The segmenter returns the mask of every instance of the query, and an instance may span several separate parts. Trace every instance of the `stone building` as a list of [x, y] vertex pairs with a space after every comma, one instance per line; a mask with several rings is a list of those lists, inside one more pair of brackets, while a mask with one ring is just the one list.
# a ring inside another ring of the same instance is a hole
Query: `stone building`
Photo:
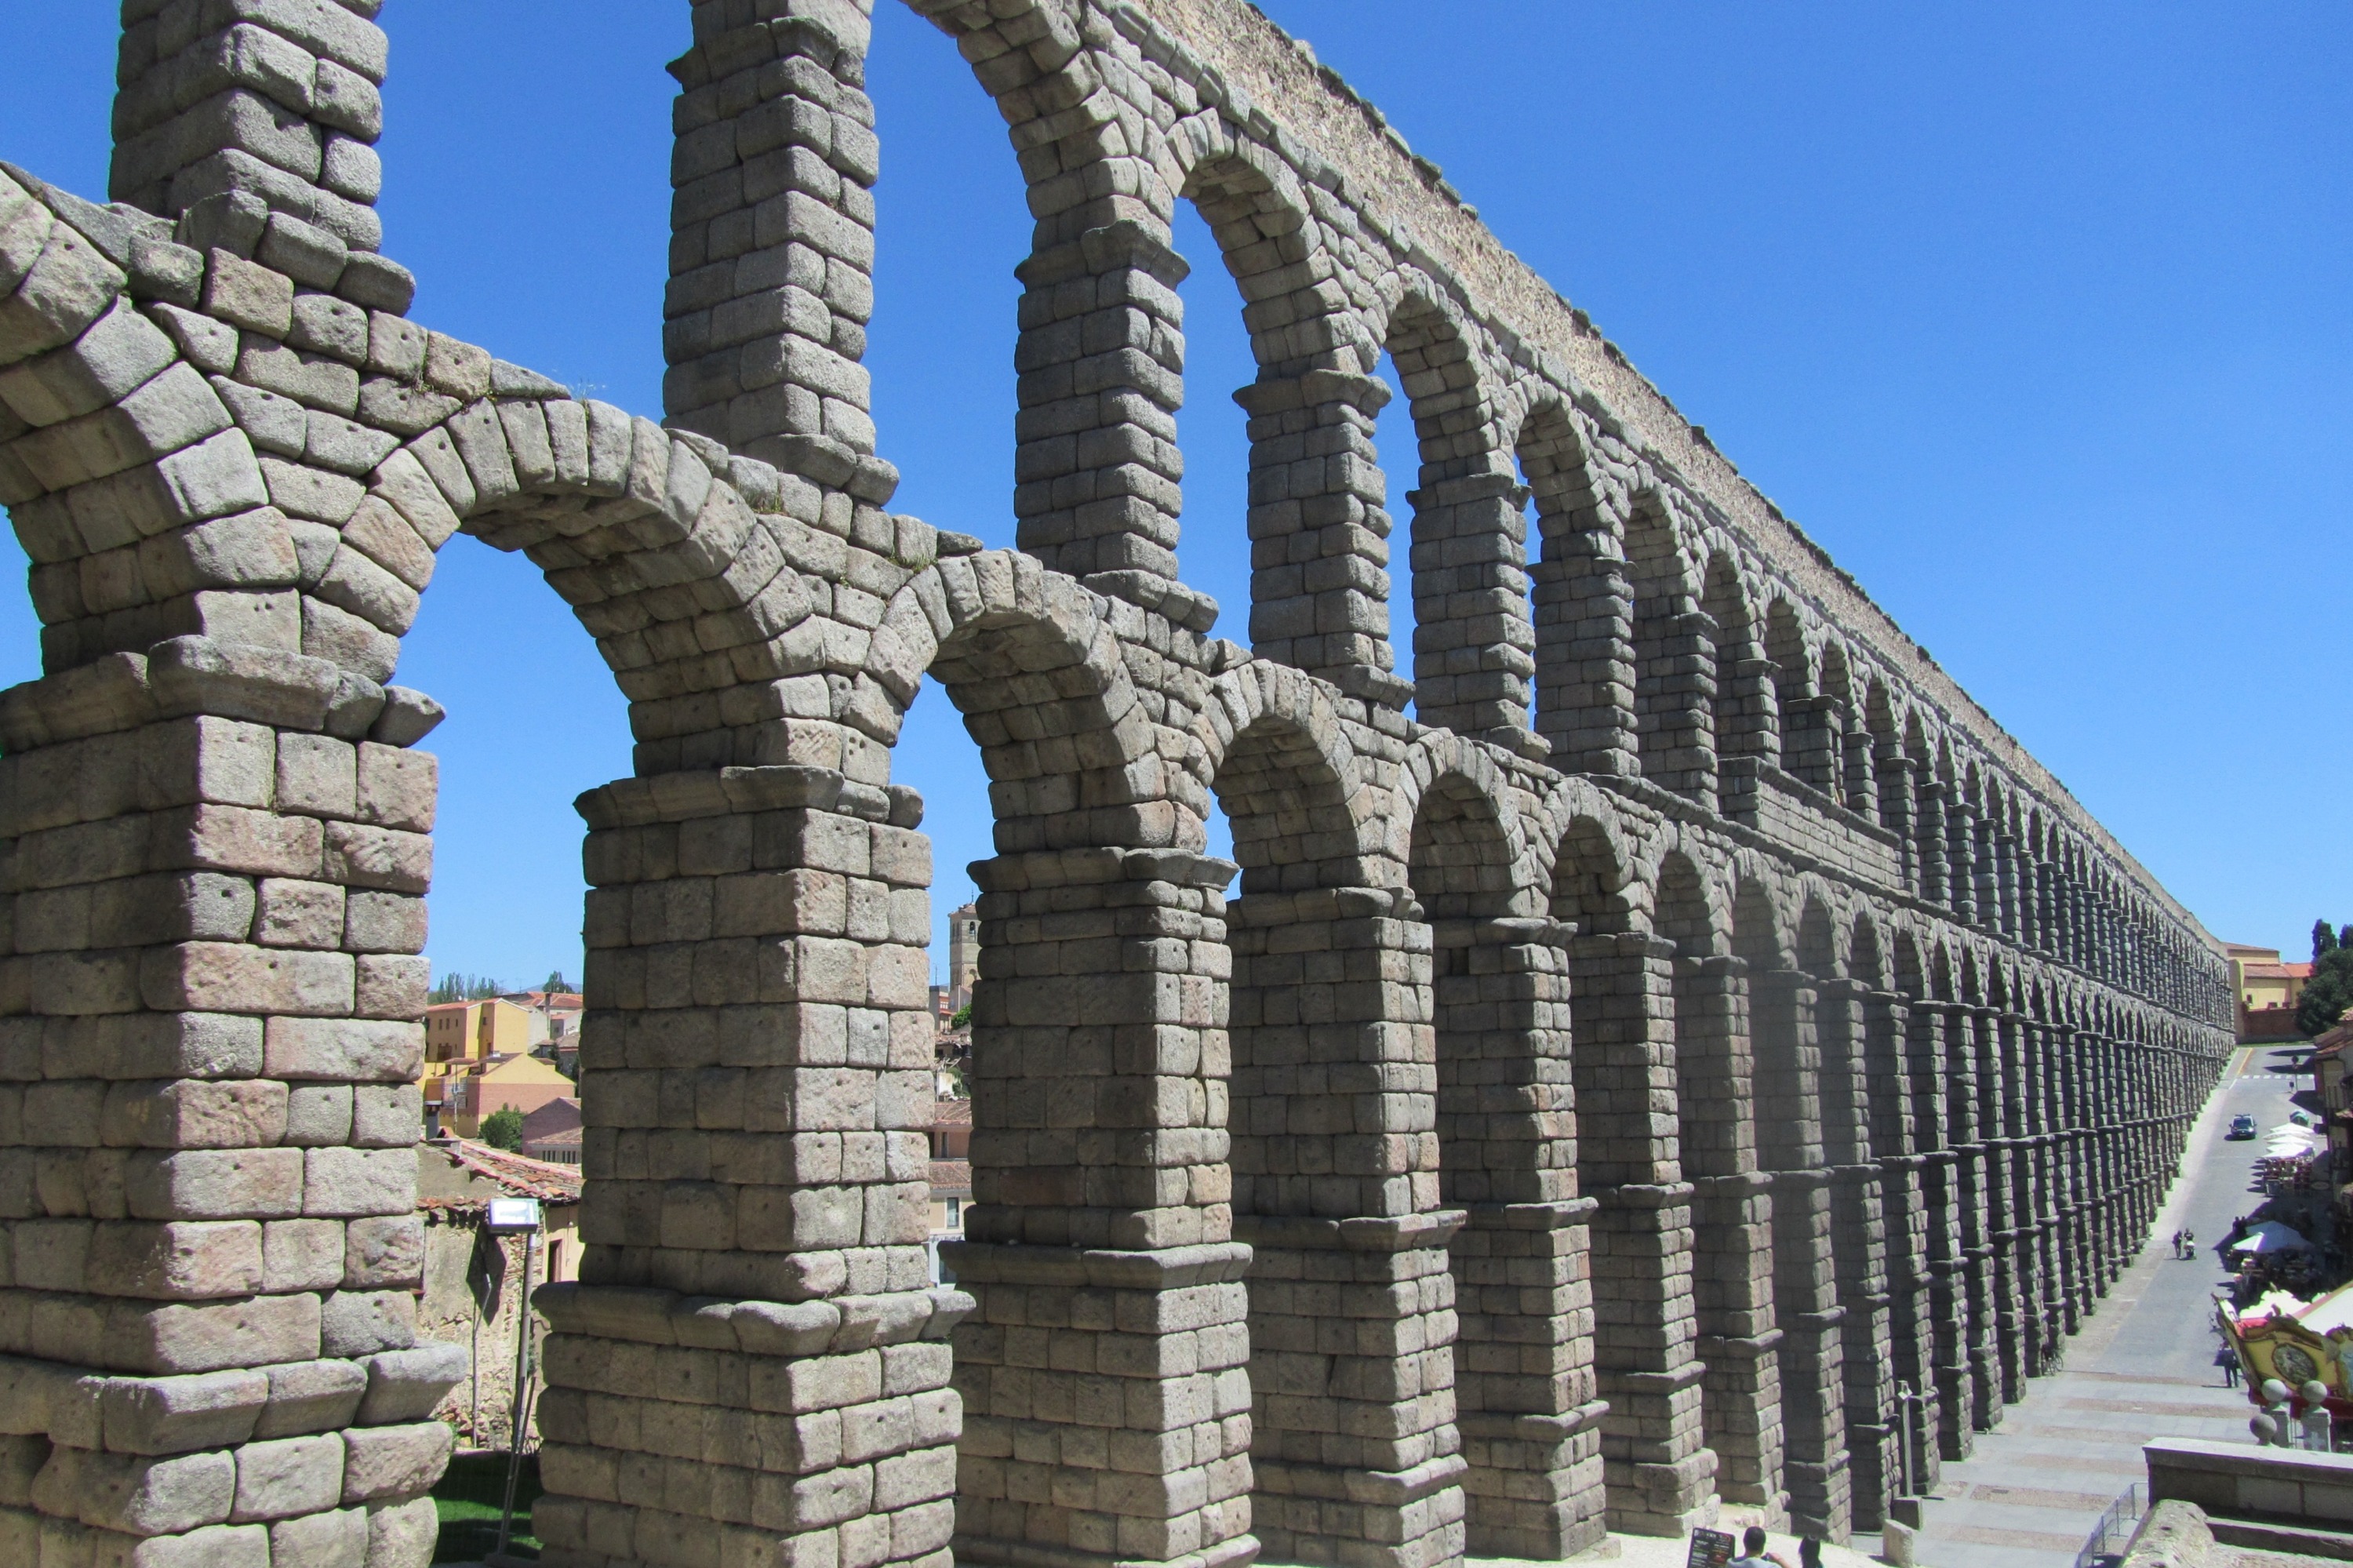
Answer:
[[[917, 0], [1005, 116], [1037, 229], [1019, 268], [1018, 551], [898, 515], [863, 372], [878, 132], [863, 90], [864, 0], [700, 0], [679, 79], [665, 424], [621, 412], [407, 318], [412, 279], [376, 248], [384, 35], [372, 0], [128, 0], [110, 206], [0, 175], [0, 496], [29, 556], [47, 673], [0, 696], [7, 953], [0, 972], [0, 1560], [424, 1563], [448, 1368], [416, 1338], [416, 1135], [438, 705], [393, 676], [438, 551], [458, 533], [530, 556], [575, 610], [631, 702], [635, 774], [582, 796], [588, 882], [580, 1277], [549, 1289], [540, 1535], [554, 1564], [1235, 1564], [1267, 1560], [1425, 1568], [1474, 1554], [1563, 1557], [1614, 1528], [1667, 1533], [1741, 1502], [1833, 1537], [1881, 1517], [1899, 1479], [1896, 1386], [1927, 1395], [1913, 1472], [1932, 1478], [2054, 1354], [2138, 1244], [2232, 1032], [2223, 959], [2199, 923], [1333, 74], [1240, 0]], [[980, 865], [970, 1206], [938, 1287], [927, 1260], [929, 847], [892, 748], [925, 674], [959, 707], [992, 776], [997, 856]], [[1207, 216], [1254, 334], [1250, 502], [1194, 514], [1254, 540], [1253, 602], [1229, 623], [1180, 574], [1178, 201]], [[1385, 352], [1411, 401], [1418, 451], [1375, 451]], [[1391, 588], [1416, 607], [1414, 669], [1390, 667]], [[1231, 822], [1237, 864], [1204, 853], [1211, 800]]]
[[966, 904], [952, 911], [949, 917], [948, 990], [947, 1002], [952, 1014], [969, 1004], [979, 976], [980, 917], [976, 905]]

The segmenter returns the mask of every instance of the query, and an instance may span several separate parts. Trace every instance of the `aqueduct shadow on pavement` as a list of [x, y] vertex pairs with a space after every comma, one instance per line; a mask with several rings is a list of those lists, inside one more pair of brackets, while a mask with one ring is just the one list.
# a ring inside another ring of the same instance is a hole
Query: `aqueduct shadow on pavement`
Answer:
[[[596, 642], [631, 703], [637, 774], [586, 795], [586, 1260], [578, 1285], [552, 1289], [540, 1533], [552, 1563], [718, 1565], [1443, 1564], [1469, 1553], [1561, 1558], [1614, 1529], [1672, 1533], [1736, 1501], [1834, 1537], [1878, 1521], [1903, 1477], [1896, 1386], [1927, 1395], [1911, 1468], [1928, 1478], [2053, 1358], [2135, 1247], [2231, 1039], [2223, 963], [2195, 921], [1327, 69], [1234, 0], [918, 0], [1003, 112], [1038, 223], [1021, 276], [1015, 553], [893, 514], [864, 377], [876, 160], [862, 0], [702, 0], [680, 60], [665, 424], [628, 416], [406, 320], [412, 280], [377, 249], [383, 35], [373, 0], [128, 0], [110, 207], [15, 173], [0, 180], [0, 496], [29, 556], [47, 674], [0, 697], [7, 956], [0, 967], [0, 1553], [10, 1562], [409, 1565], [427, 1561], [453, 1351], [414, 1343], [414, 1165], [435, 705], [393, 678], [438, 550], [459, 532], [531, 556]], [[892, 747], [925, 674], [961, 709], [994, 782], [973, 1061], [975, 1201], [944, 1289], [925, 1262], [929, 847]], [[1250, 531], [1255, 566], [1245, 648], [1178, 571], [1180, 329], [1169, 221], [1182, 200], [1208, 218], [1252, 332], [1250, 502], [1193, 521]], [[1419, 467], [1372, 448], [1386, 352], [1411, 403]], [[1389, 667], [1392, 565], [1411, 586], [1416, 667]], [[1238, 866], [1203, 853], [1211, 800], [1231, 820]], [[1410, 503], [1409, 552], [1391, 539], [1390, 479]]]

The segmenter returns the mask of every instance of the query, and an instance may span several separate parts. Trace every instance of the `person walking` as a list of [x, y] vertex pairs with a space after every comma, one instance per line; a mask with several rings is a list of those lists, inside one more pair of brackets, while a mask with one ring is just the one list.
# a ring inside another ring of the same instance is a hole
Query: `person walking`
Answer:
[[1767, 1552], [1767, 1535], [1762, 1527], [1751, 1525], [1743, 1532], [1741, 1555], [1732, 1559], [1725, 1568], [1789, 1568], [1788, 1564], [1777, 1555]]

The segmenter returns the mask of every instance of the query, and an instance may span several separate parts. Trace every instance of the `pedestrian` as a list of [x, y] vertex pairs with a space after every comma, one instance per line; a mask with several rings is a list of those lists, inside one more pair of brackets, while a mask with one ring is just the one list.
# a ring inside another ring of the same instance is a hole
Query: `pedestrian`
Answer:
[[1751, 1525], [1743, 1532], [1741, 1555], [1731, 1560], [1725, 1568], [1790, 1568], [1778, 1556], [1767, 1552], [1767, 1535], [1762, 1527]]
[[2227, 1341], [2218, 1348], [2213, 1362], [2221, 1370], [2226, 1388], [2234, 1388], [2238, 1385], [2239, 1369], [2238, 1358]]
[[2171, 1234], [2170, 1242], [2173, 1255], [2177, 1260], [2184, 1257], [2183, 1238], [2183, 1231], [2178, 1227]]
[[1822, 1568], [1820, 1540], [1810, 1537], [1801, 1537], [1799, 1541], [1799, 1568]]

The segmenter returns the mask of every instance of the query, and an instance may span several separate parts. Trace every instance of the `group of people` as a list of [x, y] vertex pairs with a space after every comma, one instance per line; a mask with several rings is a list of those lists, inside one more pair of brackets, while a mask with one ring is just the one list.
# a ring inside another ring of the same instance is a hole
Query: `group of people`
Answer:
[[[1794, 1568], [1781, 1554], [1767, 1552], [1767, 1533], [1762, 1527], [1751, 1526], [1743, 1532], [1741, 1555], [1731, 1560], [1726, 1568]], [[1798, 1568], [1821, 1568], [1821, 1542], [1810, 1537], [1801, 1537], [1799, 1541]]]
[[2179, 1228], [2172, 1234], [2171, 1241], [2173, 1255], [2176, 1259], [2192, 1259], [2196, 1255], [2194, 1232], [2187, 1228]]

